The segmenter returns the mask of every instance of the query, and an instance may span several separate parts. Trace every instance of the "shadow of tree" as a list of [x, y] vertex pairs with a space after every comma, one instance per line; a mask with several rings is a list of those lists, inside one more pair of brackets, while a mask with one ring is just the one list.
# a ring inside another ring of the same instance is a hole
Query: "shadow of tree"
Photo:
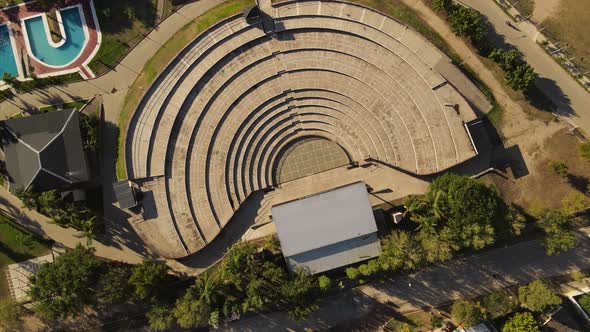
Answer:
[[207, 268], [216, 262], [224, 256], [228, 248], [240, 240], [243, 235], [255, 222], [258, 210], [261, 206], [261, 202], [264, 196], [260, 190], [251, 194], [246, 200], [238, 209], [234, 215], [216, 238], [200, 251], [185, 258], [176, 261], [188, 267], [195, 268]]
[[589, 179], [583, 176], [576, 175], [571, 173], [567, 175], [567, 180], [570, 185], [575, 189], [580, 192], [584, 194], [588, 192], [588, 186], [590, 183]]
[[95, 2], [96, 11], [101, 27], [102, 32], [108, 34], [117, 33], [132, 28], [133, 21], [136, 20], [146, 27], [151, 27], [155, 25], [156, 21], [156, 8], [153, 1], [149, 0], [104, 0]]

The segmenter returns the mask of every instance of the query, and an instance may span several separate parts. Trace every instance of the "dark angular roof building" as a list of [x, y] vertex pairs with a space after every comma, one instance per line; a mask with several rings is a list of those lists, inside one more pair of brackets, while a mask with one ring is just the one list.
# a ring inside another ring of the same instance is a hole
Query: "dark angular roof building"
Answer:
[[78, 183], [88, 181], [89, 177], [88, 167], [83, 149], [81, 133], [79, 125], [79, 113], [74, 109], [57, 111], [21, 118], [10, 119], [0, 122], [0, 128], [2, 132], [2, 147], [5, 155], [10, 191], [14, 192], [19, 189], [28, 189], [32, 186], [39, 192], [54, 189], [67, 189]]

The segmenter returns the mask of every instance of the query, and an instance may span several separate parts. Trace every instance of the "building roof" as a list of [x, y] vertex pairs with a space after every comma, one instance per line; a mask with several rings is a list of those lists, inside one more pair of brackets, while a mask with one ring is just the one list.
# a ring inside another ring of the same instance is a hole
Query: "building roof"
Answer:
[[132, 188], [128, 180], [122, 180], [124, 181], [114, 182], [113, 187], [115, 192], [115, 196], [119, 205], [120, 209], [127, 209], [136, 206], [137, 202]]
[[22, 118], [12, 119], [0, 122], [0, 127], [3, 131], [2, 138], [2, 144], [5, 155], [10, 190], [14, 191], [20, 188], [27, 189], [32, 186], [41, 191], [58, 188], [63, 188], [89, 179], [87, 166], [82, 144], [82, 140], [79, 125], [79, 114], [73, 109], [68, 110], [56, 111]]
[[312, 273], [316, 273], [347, 265], [379, 255], [380, 251], [379, 241], [376, 234], [377, 228], [364, 181], [351, 184], [274, 206], [271, 210], [283, 253], [291, 267], [302, 265]]

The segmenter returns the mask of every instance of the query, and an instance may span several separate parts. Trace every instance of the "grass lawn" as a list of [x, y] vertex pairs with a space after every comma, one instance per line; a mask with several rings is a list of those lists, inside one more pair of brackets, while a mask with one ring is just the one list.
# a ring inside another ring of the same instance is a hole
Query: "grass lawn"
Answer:
[[80, 100], [76, 101], [72, 101], [67, 103], [51, 105], [49, 106], [41, 107], [39, 110], [40, 113], [45, 113], [55, 111], [59, 109], [68, 109], [75, 108], [79, 110], [86, 104], [88, 100]]
[[576, 57], [571, 61], [582, 66], [587, 70], [590, 69], [590, 24], [587, 23], [590, 16], [590, 1], [586, 0], [560, 0], [559, 7], [553, 15], [545, 20], [542, 25], [546, 27], [545, 31], [550, 36], [558, 38], [563, 46], [569, 43], [568, 53], [569, 57]]
[[0, 8], [6, 7], [18, 4], [25, 2], [25, 0], [0, 0]]
[[118, 124], [120, 129], [117, 164], [116, 169], [117, 176], [120, 180], [126, 177], [124, 154], [124, 141], [126, 134], [127, 125], [135, 109], [146, 91], [150, 85], [163, 70], [187, 44], [202, 32], [220, 20], [240, 12], [246, 7], [253, 5], [253, 0], [232, 0], [221, 4], [211, 9], [182, 28], [171, 38], [163, 45], [145, 65], [141, 73], [137, 78], [129, 89], [125, 98], [123, 107], [120, 113]]
[[0, 213], [0, 299], [8, 295], [8, 286], [5, 274], [5, 268], [9, 265], [13, 263], [22, 261], [47, 254], [51, 251], [48, 244], [43, 241], [38, 239], [28, 231], [18, 226], [9, 218]]
[[94, 58], [90, 63], [90, 68], [98, 75], [108, 71], [112, 67], [125, 55], [127, 51], [139, 42], [143, 37], [156, 24], [156, 0], [103, 0], [94, 2], [102, 34], [102, 43], [98, 52]]

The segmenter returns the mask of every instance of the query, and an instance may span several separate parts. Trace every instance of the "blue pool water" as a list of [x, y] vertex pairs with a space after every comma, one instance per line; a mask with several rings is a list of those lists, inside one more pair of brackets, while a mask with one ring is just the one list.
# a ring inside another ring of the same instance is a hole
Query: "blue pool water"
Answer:
[[15, 56], [13, 52], [12, 43], [11, 39], [10, 39], [8, 27], [5, 25], [0, 25], [0, 80], [3, 73], [8, 73], [14, 76], [18, 76], [18, 71]]
[[82, 21], [78, 7], [74, 7], [60, 11], [66, 40], [64, 44], [58, 47], [54, 47], [49, 43], [43, 22], [42, 17], [39, 16], [25, 20], [26, 30], [33, 55], [38, 59], [46, 64], [54, 66], [62, 66], [67, 64], [74, 60], [81, 52], [86, 38], [84, 32], [82, 25]]

